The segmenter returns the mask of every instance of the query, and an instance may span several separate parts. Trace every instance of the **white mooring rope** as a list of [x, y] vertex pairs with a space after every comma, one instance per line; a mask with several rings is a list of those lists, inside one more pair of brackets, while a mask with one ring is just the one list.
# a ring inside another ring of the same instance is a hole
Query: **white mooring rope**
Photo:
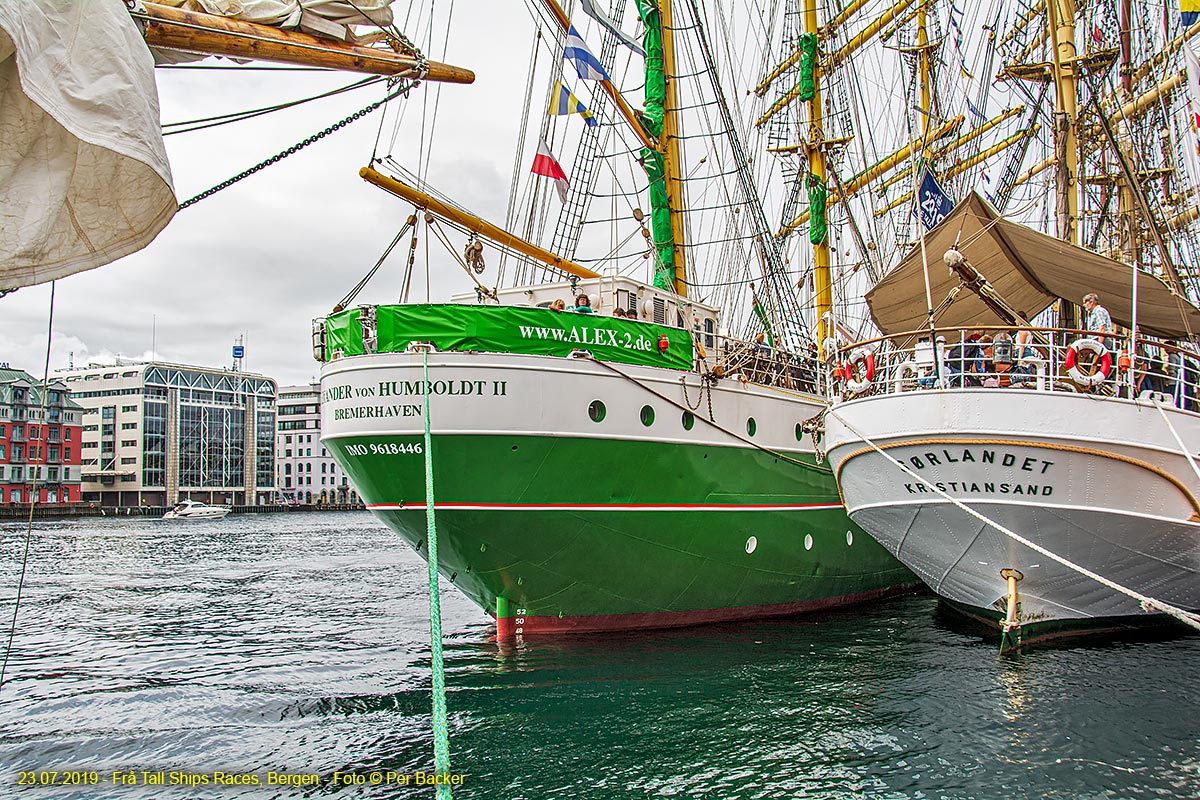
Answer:
[[884, 451], [831, 407], [826, 412], [838, 418], [847, 428], [882, 456], [896, 465], [899, 469], [963, 511], [1034, 551], [1109, 588], [1137, 600], [1144, 610], [1155, 609], [1170, 616], [1191, 627], [1200, 630], [1200, 616], [1123, 586], [1056, 554], [1010, 530], [1006, 527], [969, 507], [938, 488]]

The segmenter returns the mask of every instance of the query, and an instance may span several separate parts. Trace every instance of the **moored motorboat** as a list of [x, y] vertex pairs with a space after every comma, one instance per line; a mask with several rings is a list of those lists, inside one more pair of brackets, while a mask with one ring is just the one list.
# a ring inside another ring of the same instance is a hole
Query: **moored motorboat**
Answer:
[[195, 520], [208, 519], [221, 519], [230, 513], [231, 509], [227, 507], [211, 505], [192, 500], [184, 500], [173, 507], [164, 514], [163, 519]]

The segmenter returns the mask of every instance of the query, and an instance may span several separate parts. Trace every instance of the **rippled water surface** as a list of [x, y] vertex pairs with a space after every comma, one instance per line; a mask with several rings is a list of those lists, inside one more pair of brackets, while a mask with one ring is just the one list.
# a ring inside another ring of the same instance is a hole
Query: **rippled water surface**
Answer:
[[[1200, 796], [1200, 638], [1187, 637], [1035, 651], [998, 659], [994, 646], [942, 619], [932, 598], [919, 595], [824, 617], [616, 636], [564, 637], [498, 648], [488, 618], [443, 581], [452, 766], [466, 777], [453, 793], [460, 798], [1194, 798]], [[0, 797], [107, 798], [433, 797], [433, 790], [392, 784], [332, 786], [329, 775], [432, 770], [425, 563], [366, 513], [297, 513], [186, 523], [127, 518], [37, 523], [7, 685], [0, 694]], [[112, 772], [141, 770], [209, 774], [319, 773], [320, 786], [172, 787], [111, 784]], [[9, 624], [25, 528], [0, 523], [0, 619]], [[85, 788], [18, 785], [20, 770], [96, 770], [101, 783]]]

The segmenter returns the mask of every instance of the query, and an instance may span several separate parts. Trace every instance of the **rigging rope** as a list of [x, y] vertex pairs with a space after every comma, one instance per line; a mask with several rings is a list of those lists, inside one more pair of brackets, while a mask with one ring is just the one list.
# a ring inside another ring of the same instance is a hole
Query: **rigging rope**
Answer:
[[[40, 472], [35, 470], [31, 484], [30, 505], [20, 571], [15, 595], [12, 619], [5, 649], [3, 661], [0, 665], [0, 692], [5, 684], [4, 678], [11, 655], [24, 583], [26, 575], [31, 541], [32, 529]], [[48, 379], [53, 333], [53, 324], [56, 281], [51, 281], [46, 343], [46, 356], [42, 383], [40, 415], [43, 430], [46, 430], [46, 408], [48, 396]], [[49, 441], [48, 431], [42, 439], [42, 464], [48, 463], [46, 448]]]
[[417, 85], [417, 81], [403, 81], [401, 86], [380, 100], [367, 106], [351, 115], [283, 151], [179, 204], [178, 210], [182, 210], [218, 192], [223, 190], [269, 166], [274, 164], [298, 152], [328, 135], [373, 112], [391, 100], [406, 94]]
[[359, 282], [337, 304], [339, 308], [343, 309], [348, 307], [376, 273], [407, 231], [411, 228], [415, 231], [417, 217], [415, 213], [410, 215], [395, 237], [375, 264]]
[[830, 405], [826, 413], [833, 415], [853, 433], [874, 450], [905, 473], [925, 486], [933, 493], [941, 497], [968, 514], [1024, 546], [1066, 567], [1107, 587], [1138, 601], [1143, 610], [1155, 609], [1193, 628], [1200, 630], [1200, 615], [1191, 613], [1185, 610], [1135, 591], [1102, 576], [1055, 553], [1014, 532], [949, 495], [890, 455], [855, 427]]
[[[810, 470], [828, 474], [833, 471], [828, 468], [805, 462], [759, 444], [732, 431], [711, 420], [706, 420], [707, 424], [741, 443], [745, 444], [770, 455], [782, 461]], [[600, 365], [667, 403], [683, 411], [692, 411], [687, 407], [659, 392], [640, 380], [607, 362], [588, 356], [588, 360]], [[781, 392], [793, 396], [787, 392]]]
[[[276, 111], [289, 109], [313, 101], [330, 97], [378, 83], [386, 79], [382, 75], [362, 79], [342, 87], [305, 98], [260, 108], [178, 122], [162, 124], [165, 136], [202, 130], [254, 118]], [[175, 128], [178, 130], [164, 130], [169, 128]]]
[[[424, 346], [423, 350], [423, 395], [425, 488], [427, 532], [432, 685], [432, 723], [434, 738], [434, 753], [435, 771], [441, 777], [450, 771], [449, 741], [446, 702], [440, 602], [435, 503], [430, 416], [430, 386], [428, 360], [429, 346]], [[452, 794], [449, 784], [438, 782], [436, 793], [437, 800], [450, 800]]]

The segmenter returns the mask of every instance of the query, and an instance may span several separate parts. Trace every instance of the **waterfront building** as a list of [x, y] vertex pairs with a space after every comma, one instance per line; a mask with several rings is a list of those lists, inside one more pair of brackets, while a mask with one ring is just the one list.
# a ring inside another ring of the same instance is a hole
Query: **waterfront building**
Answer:
[[35, 499], [40, 503], [71, 503], [80, 501], [81, 428], [82, 408], [69, 398], [66, 383], [57, 377], [49, 381], [43, 397], [43, 382], [23, 371], [10, 368], [7, 363], [0, 363], [0, 503], [26, 503]]
[[353, 504], [360, 502], [356, 492], [320, 440], [320, 398], [319, 383], [313, 383], [280, 387], [278, 405], [278, 430], [276, 436], [277, 470], [276, 485], [284, 500], [289, 503], [320, 504], [328, 503]]
[[109, 505], [170, 505], [184, 498], [210, 503], [240, 505], [267, 504], [275, 501], [275, 470], [276, 382], [269, 377], [231, 370], [156, 362], [120, 361], [115, 365], [94, 365], [62, 373], [73, 399], [83, 407], [83, 499]]

